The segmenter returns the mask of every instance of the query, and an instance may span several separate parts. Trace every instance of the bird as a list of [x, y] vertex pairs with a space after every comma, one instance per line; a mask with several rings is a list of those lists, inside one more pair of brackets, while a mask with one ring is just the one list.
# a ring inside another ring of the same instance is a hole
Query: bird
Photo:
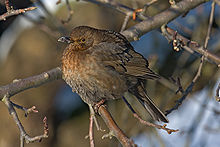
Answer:
[[128, 93], [134, 95], [137, 99], [148, 112], [154, 120], [168, 123], [168, 119], [163, 113], [155, 104], [148, 95], [144, 85], [145, 81], [149, 79], [157, 80], [161, 77], [149, 68], [149, 62], [140, 53], [136, 52], [128, 40], [120, 33], [110, 30], [104, 30], [98, 29], [88, 26], [78, 26], [73, 29], [69, 37], [62, 37], [57, 40], [68, 45], [63, 52], [61, 60], [61, 67], [64, 81], [72, 88], [72, 91], [77, 93], [86, 104], [94, 106], [102, 101], [105, 101], [123, 98], [127, 92]]

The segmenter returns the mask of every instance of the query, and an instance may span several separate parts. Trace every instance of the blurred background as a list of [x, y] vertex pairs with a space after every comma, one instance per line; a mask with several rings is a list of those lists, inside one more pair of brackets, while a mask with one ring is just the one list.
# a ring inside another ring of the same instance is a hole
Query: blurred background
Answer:
[[[125, 16], [113, 9], [108, 7], [104, 7], [84, 1], [64, 0], [57, 4], [58, 0], [10, 0], [10, 4], [15, 9], [36, 6], [37, 9], [18, 16], [9, 17], [4, 21], [0, 21], [0, 86], [10, 84], [14, 79], [20, 79], [39, 74], [50, 69], [60, 66], [60, 60], [65, 45], [57, 42], [57, 39], [62, 36], [69, 35], [73, 28], [80, 25], [87, 25], [102, 29], [110, 29], [120, 32]], [[177, 110], [168, 115], [170, 122], [167, 127], [180, 130], [179, 132], [168, 135], [165, 131], [141, 125], [133, 116], [131, 112], [122, 100], [117, 100], [108, 102], [108, 107], [113, 117], [121, 128], [127, 135], [133, 139], [135, 143], [143, 147], [159, 146], [170, 147], [182, 146], [191, 147], [216, 147], [220, 145], [220, 111], [219, 104], [215, 99], [216, 91], [220, 78], [220, 72], [216, 65], [206, 62], [203, 67], [201, 76], [195, 85], [192, 92]], [[12, 101], [27, 108], [35, 105], [40, 112], [31, 114], [26, 118], [21, 110], [17, 110], [19, 116], [27, 132], [31, 136], [38, 135], [43, 133], [43, 125], [42, 121], [45, 115], [48, 117], [49, 129], [49, 138], [39, 143], [34, 143], [25, 145], [31, 147], [59, 147], [78, 146], [85, 147], [89, 146], [89, 140], [84, 137], [88, 135], [89, 121], [89, 110], [86, 104], [82, 102], [79, 96], [71, 91], [70, 87], [61, 80], [51, 82], [39, 87], [30, 89], [16, 95], [11, 98]], [[173, 82], [171, 78], [175, 79], [179, 78], [184, 89], [190, 84], [196, 73], [200, 62], [199, 54], [190, 54], [183, 50], [177, 52], [173, 50], [172, 44], [165, 39], [158, 30], [154, 30], [141, 37], [139, 41], [131, 42], [135, 49], [142, 54], [148, 59], [152, 69], [166, 79], [166, 83], [162, 83], [157, 81], [147, 81], [146, 87], [150, 96], [161, 109], [165, 111], [171, 108], [175, 105], [175, 101], [182, 96], [180, 92], [176, 94], [177, 89], [173, 88]], [[186, 37], [203, 45], [208, 25], [209, 16], [211, 8], [211, 2], [208, 2], [192, 10], [184, 17], [179, 17], [167, 25]], [[0, 147], [10, 147], [19, 146], [19, 131], [13, 120], [9, 115], [7, 108], [0, 102]], [[220, 10], [217, 4], [212, 28], [211, 37], [208, 46], [209, 51], [216, 55], [220, 56]], [[111, 139], [100, 139], [108, 130], [102, 120], [97, 116], [102, 129], [106, 130], [105, 132], [95, 131], [95, 144], [97, 147], [108, 146], [121, 146], [115, 138]], [[149, 17], [155, 15], [168, 8], [171, 5], [166, 1], [159, 1], [148, 7], [144, 15]], [[122, 0], [118, 2], [134, 9], [142, 8], [147, 1], [141, 0]], [[139, 104], [136, 100], [129, 99], [129, 101], [140, 115], [145, 119], [150, 121], [151, 119], [148, 114]], [[0, 0], [0, 15], [6, 12], [4, 0]], [[127, 29], [139, 22], [130, 19], [126, 27]], [[70, 13], [68, 6], [71, 6], [72, 17], [69, 17]], [[66, 5], [69, 1], [70, 5]]]

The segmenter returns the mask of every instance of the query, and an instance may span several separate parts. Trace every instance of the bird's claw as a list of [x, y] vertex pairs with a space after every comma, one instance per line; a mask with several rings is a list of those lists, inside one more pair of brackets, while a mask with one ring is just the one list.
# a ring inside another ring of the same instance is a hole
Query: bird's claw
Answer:
[[103, 98], [102, 100], [95, 104], [94, 107], [95, 112], [98, 113], [99, 107], [105, 103], [105, 100]]
[[107, 138], [112, 139], [113, 136], [115, 136], [113, 132], [114, 131], [110, 131], [109, 133], [103, 135], [102, 138], [103, 139]]

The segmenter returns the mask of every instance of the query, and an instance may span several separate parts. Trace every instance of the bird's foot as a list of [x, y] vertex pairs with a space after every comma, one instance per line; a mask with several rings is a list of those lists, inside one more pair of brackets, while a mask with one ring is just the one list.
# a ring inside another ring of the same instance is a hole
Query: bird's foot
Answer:
[[102, 138], [103, 139], [107, 138], [112, 139], [112, 138], [114, 135], [113, 131], [111, 131], [108, 133], [103, 135]]
[[101, 100], [97, 103], [94, 105], [94, 109], [96, 113], [98, 113], [99, 107], [105, 103], [105, 100], [103, 99]]

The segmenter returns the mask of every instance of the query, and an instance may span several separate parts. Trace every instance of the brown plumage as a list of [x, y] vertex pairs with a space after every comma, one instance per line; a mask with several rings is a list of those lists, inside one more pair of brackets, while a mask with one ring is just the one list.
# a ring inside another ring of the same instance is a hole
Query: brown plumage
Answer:
[[131, 45], [124, 36], [119, 33], [113, 31], [105, 30], [100, 30], [86, 26], [81, 26], [73, 29], [70, 37], [61, 37], [58, 41], [69, 43], [63, 54], [62, 60], [62, 64], [63, 78], [67, 84], [71, 86], [72, 90], [76, 92], [81, 96], [82, 100], [88, 104], [94, 105], [103, 100], [109, 100], [122, 98], [126, 92], [128, 92], [136, 96], [139, 101], [146, 109], [154, 119], [159, 121], [168, 122], [168, 120], [162, 112], [157, 108], [153, 102], [149, 97], [146, 92], [143, 82], [147, 79], [157, 79], [160, 77], [149, 69], [147, 60], [140, 54], [135, 51]]

